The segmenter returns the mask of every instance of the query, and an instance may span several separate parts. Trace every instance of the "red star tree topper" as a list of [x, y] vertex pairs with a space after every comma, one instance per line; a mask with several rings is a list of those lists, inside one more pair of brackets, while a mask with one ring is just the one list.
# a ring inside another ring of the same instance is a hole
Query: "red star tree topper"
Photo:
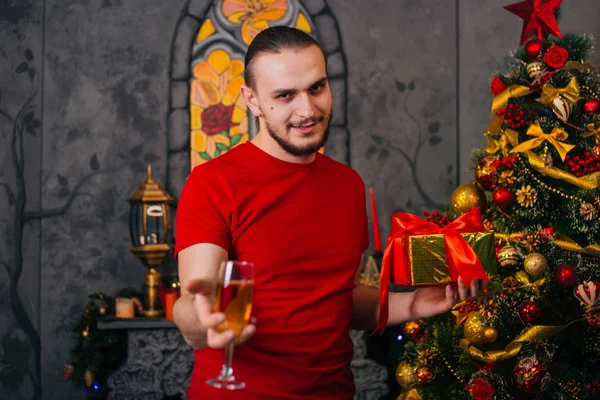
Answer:
[[562, 39], [562, 35], [554, 14], [556, 10], [560, 5], [563, 0], [525, 0], [503, 7], [507, 10], [525, 20], [524, 21], [520, 45], [522, 46], [530, 36], [537, 34], [538, 39], [542, 39], [542, 30]]

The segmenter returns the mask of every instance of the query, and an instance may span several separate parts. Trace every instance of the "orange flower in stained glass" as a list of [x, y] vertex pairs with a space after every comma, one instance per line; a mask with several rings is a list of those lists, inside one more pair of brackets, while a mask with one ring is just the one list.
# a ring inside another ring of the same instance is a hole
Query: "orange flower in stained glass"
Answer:
[[233, 147], [246, 141], [248, 129], [247, 124], [246, 104], [240, 93], [240, 88], [243, 84], [243, 61], [236, 59], [232, 59], [226, 51], [218, 49], [211, 52], [205, 61], [197, 63], [193, 68], [193, 77], [190, 88], [191, 158], [192, 168], [197, 165], [220, 155]]
[[263, 30], [269, 27], [268, 22], [276, 21], [282, 18], [285, 14], [288, 8], [287, 0], [223, 0], [222, 9], [223, 13], [228, 20], [236, 24], [241, 24], [241, 31], [243, 42], [249, 45], [256, 35]]

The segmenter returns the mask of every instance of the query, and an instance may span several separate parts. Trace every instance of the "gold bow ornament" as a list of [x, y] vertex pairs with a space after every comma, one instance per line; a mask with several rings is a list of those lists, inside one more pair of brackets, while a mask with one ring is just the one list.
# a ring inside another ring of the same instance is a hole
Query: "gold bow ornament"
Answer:
[[565, 88], [557, 88], [549, 83], [544, 84], [542, 88], [542, 95], [537, 101], [544, 104], [551, 105], [552, 110], [556, 114], [558, 118], [565, 122], [567, 121], [571, 113], [574, 104], [580, 99], [579, 94], [579, 87], [575, 78], [572, 78]]
[[516, 152], [525, 153], [538, 147], [546, 141], [555, 147], [563, 162], [564, 162], [566, 156], [569, 151], [577, 146], [561, 143], [568, 138], [567, 132], [560, 128], [555, 127], [550, 134], [544, 133], [539, 123], [537, 123], [530, 126], [527, 131], [527, 135], [534, 136], [534, 138], [524, 142], [515, 147], [511, 151], [511, 153]]
[[597, 143], [600, 142], [600, 128], [596, 128], [595, 124], [591, 123], [586, 125], [586, 133], [584, 133], [581, 137], [586, 138], [594, 136], [596, 140]]
[[545, 282], [545, 278], [539, 279], [533, 282], [531, 281], [529, 275], [524, 271], [520, 271], [515, 274], [517, 280], [522, 284], [521, 288], [528, 288], [534, 292], [538, 297], [540, 294], [540, 288]]
[[419, 393], [416, 389], [412, 389], [407, 392], [400, 394], [397, 400], [422, 400], [422, 398]]
[[515, 130], [507, 129], [501, 135], [499, 139], [495, 139], [487, 135], [488, 148], [485, 150], [490, 154], [494, 154], [500, 150], [505, 158], [509, 152], [509, 146], [514, 147], [518, 145], [518, 134]]

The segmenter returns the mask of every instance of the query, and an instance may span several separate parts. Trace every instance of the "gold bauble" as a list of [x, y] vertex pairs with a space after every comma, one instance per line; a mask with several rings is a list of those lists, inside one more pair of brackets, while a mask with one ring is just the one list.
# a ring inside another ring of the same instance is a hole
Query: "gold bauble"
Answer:
[[493, 342], [497, 339], [498, 335], [498, 331], [494, 328], [493, 327], [489, 327], [484, 330], [484, 335], [487, 342]]
[[95, 377], [95, 373], [89, 369], [86, 369], [84, 373], [84, 381], [86, 385], [86, 386], [91, 387], [94, 381]]
[[498, 261], [501, 267], [514, 267], [518, 266], [521, 260], [521, 255], [517, 248], [510, 246], [504, 246], [499, 250], [498, 255]]
[[106, 314], [106, 308], [104, 307], [100, 307], [99, 310], [98, 309], [100, 315], [103, 316]]
[[89, 329], [87, 328], [83, 331], [81, 332], [83, 333], [81, 333], [84, 338], [87, 338], [89, 335]]
[[548, 266], [548, 262], [546, 258], [542, 254], [538, 253], [530, 253], [525, 257], [524, 264], [524, 268], [526, 272], [534, 278], [542, 275], [546, 271]]
[[396, 378], [398, 383], [402, 388], [406, 388], [409, 385], [414, 382], [414, 371], [412, 367], [408, 363], [403, 361], [398, 364], [396, 371]]
[[478, 312], [472, 312], [468, 316], [464, 325], [464, 334], [466, 339], [474, 345], [477, 346], [481, 345], [487, 342], [485, 331], [488, 326], [486, 319]]
[[564, 122], [568, 120], [573, 108], [573, 104], [567, 100], [562, 98], [559, 96], [552, 101], [551, 107], [555, 115]]
[[527, 64], [526, 68], [528, 73], [531, 78], [534, 78], [542, 72], [543, 67], [543, 63], [538, 61]]
[[453, 192], [451, 200], [453, 209], [458, 213], [462, 214], [468, 211], [474, 207], [480, 207], [482, 211], [485, 210], [487, 203], [485, 193], [479, 186], [471, 183], [467, 183], [459, 186]]

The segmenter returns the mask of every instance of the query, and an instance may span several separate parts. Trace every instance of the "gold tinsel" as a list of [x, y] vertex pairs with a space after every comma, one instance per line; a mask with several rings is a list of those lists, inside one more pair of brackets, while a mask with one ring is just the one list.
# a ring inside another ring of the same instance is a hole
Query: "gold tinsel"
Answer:
[[502, 289], [509, 294], [513, 293], [517, 288], [519, 286], [519, 282], [513, 277], [507, 277], [503, 280], [502, 285]]
[[581, 207], [580, 208], [580, 214], [584, 219], [588, 221], [592, 220], [596, 217], [597, 213], [597, 209], [596, 208], [593, 204], [587, 203], [582, 203]]
[[540, 235], [536, 233], [528, 232], [523, 235], [523, 237], [522, 242], [526, 249], [529, 253], [536, 252], [540, 247]]
[[537, 200], [537, 191], [529, 185], [523, 185], [520, 189], [516, 191], [517, 200], [520, 205], [524, 207], [530, 207], [534, 205]]
[[499, 184], [503, 186], [508, 186], [514, 184], [517, 180], [513, 170], [506, 170], [501, 172], [498, 181]]
[[421, 333], [423, 326], [423, 324], [421, 320], [416, 320], [418, 321], [409, 321], [405, 323], [404, 329], [404, 333], [412, 339], [414, 339]]
[[429, 363], [434, 360], [436, 356], [436, 352], [430, 349], [425, 349], [421, 350], [417, 350], [417, 359], [420, 365], [423, 366], [427, 365]]
[[481, 301], [479, 305], [479, 310], [480, 312], [483, 316], [491, 319], [493, 316], [497, 314], [497, 303], [495, 299], [493, 298], [489, 298]]

